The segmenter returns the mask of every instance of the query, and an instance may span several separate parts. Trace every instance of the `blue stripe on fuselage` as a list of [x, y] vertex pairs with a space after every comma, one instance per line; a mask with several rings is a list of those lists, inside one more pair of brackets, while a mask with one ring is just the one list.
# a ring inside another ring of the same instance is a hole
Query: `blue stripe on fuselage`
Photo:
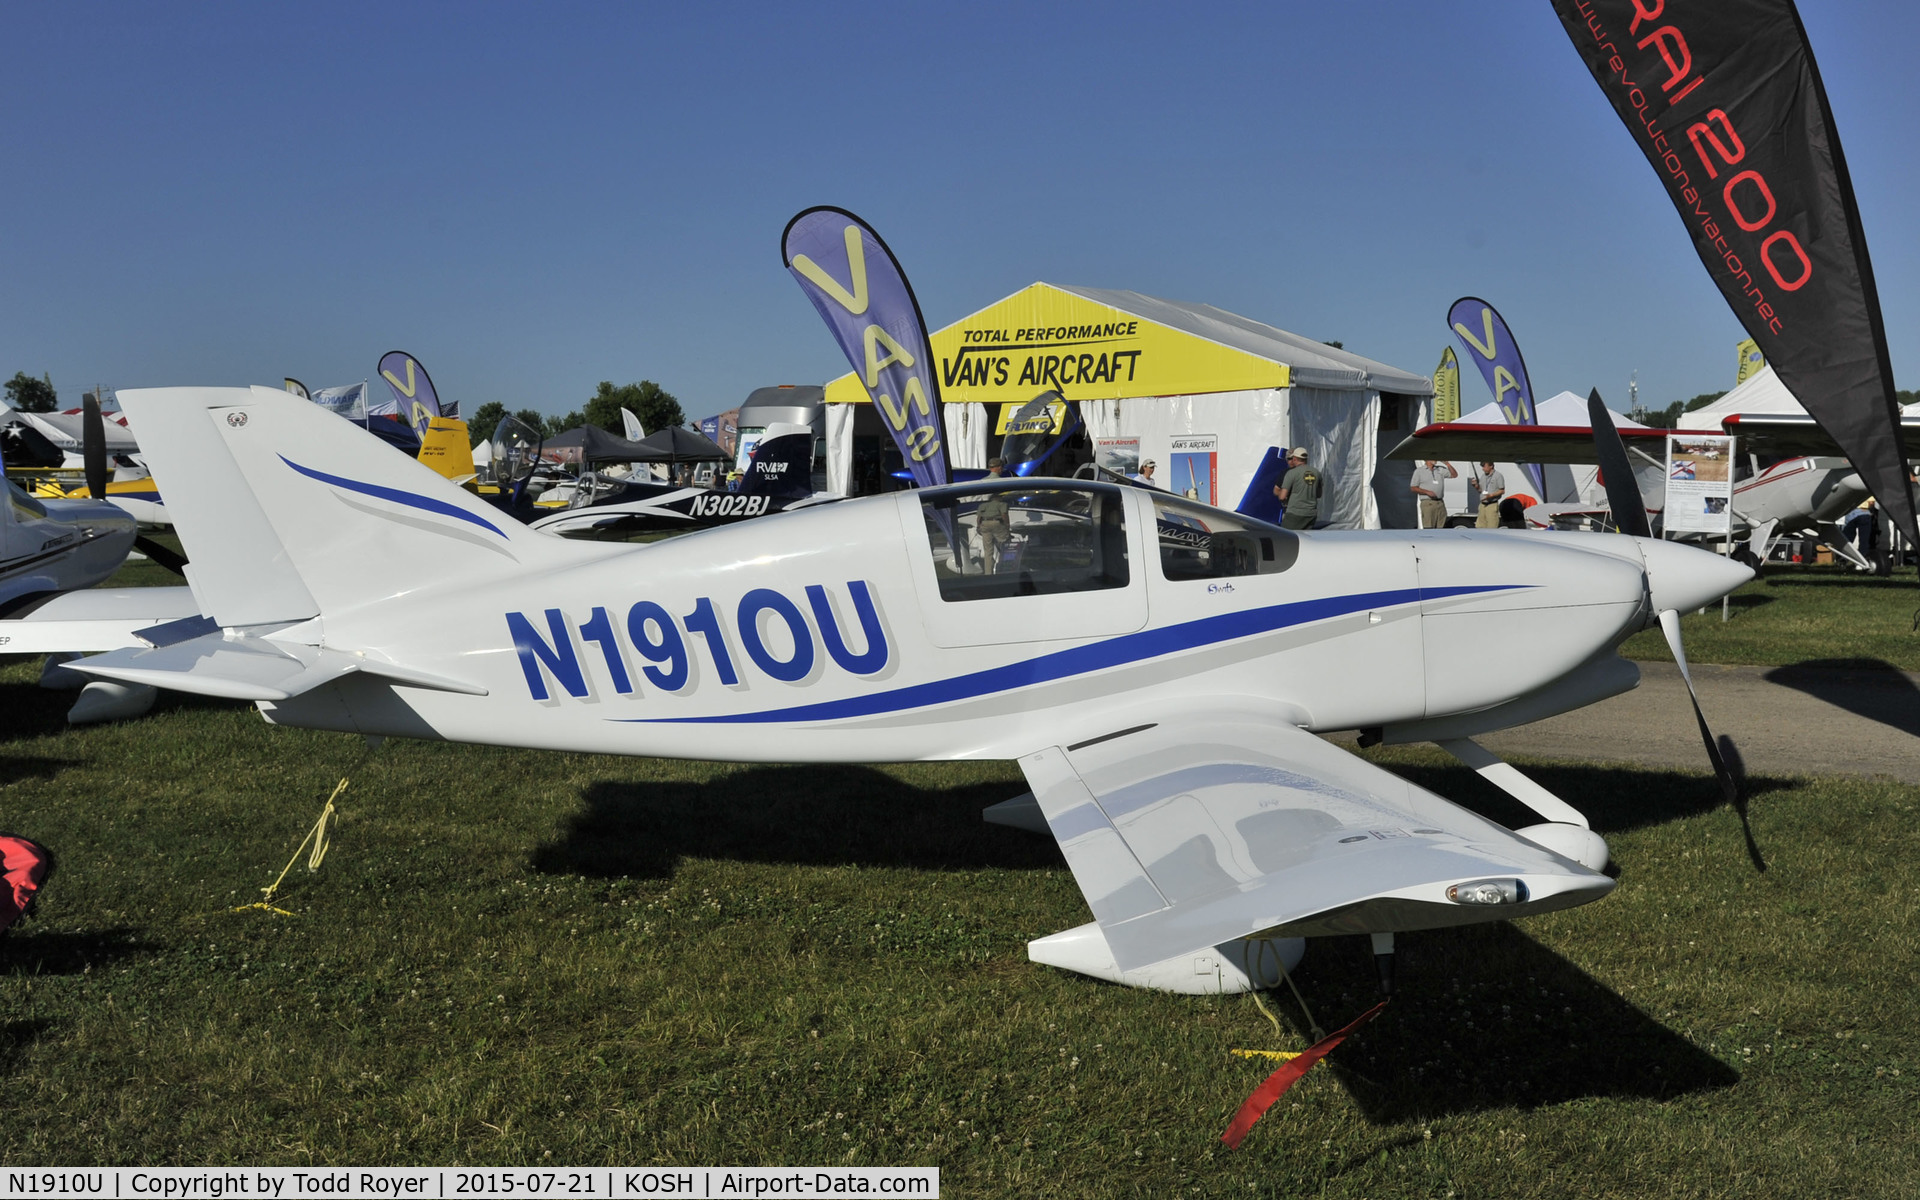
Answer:
[[1162, 628], [1140, 631], [1006, 665], [875, 694], [750, 713], [702, 717], [624, 718], [621, 723], [758, 723], [844, 719], [942, 704], [1017, 689], [1352, 613], [1462, 595], [1519, 589], [1530, 585], [1483, 585], [1436, 588], [1410, 588], [1323, 598], [1217, 615]]
[[504, 539], [508, 536], [492, 523], [451, 503], [394, 488], [345, 478], [303, 466], [281, 455], [282, 461], [297, 472], [319, 481], [366, 495], [441, 515], [454, 517], [488, 530]]

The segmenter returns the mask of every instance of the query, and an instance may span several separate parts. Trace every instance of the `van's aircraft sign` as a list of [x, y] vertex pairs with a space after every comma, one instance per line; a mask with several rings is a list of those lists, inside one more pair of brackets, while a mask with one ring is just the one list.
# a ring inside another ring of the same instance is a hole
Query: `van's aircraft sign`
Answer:
[[[930, 339], [941, 397], [947, 403], [1025, 404], [1038, 390], [1055, 389], [1071, 401], [1288, 387], [1292, 378], [1289, 365], [1179, 330], [1049, 284], [1037, 283], [934, 333]], [[827, 403], [861, 403], [870, 399], [856, 372], [827, 383]]]
[[924, 324], [913, 292], [893, 254], [875, 232], [855, 215], [838, 208], [824, 207], [803, 211], [790, 222], [783, 236], [783, 261], [828, 325], [864, 386], [871, 394], [915, 481], [922, 487], [944, 484], [948, 478], [938, 391]]

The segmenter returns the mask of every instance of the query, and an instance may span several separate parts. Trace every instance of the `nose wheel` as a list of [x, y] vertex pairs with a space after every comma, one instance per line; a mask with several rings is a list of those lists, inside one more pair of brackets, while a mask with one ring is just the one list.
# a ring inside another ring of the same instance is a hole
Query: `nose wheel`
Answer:
[[1394, 989], [1394, 959], [1395, 935], [1391, 932], [1371, 934], [1373, 950], [1379, 978], [1381, 994], [1383, 998], [1391, 997]]

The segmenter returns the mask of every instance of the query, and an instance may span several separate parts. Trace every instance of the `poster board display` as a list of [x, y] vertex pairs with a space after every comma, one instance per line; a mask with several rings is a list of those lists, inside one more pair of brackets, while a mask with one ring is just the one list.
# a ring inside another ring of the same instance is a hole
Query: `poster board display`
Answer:
[[1170, 441], [1170, 459], [1167, 485], [1175, 492], [1211, 505], [1218, 505], [1218, 435], [1175, 435]]
[[1131, 478], [1139, 473], [1141, 460], [1139, 436], [1126, 437], [1102, 437], [1093, 439], [1096, 464], [1104, 470]]
[[1698, 532], [1732, 534], [1733, 459], [1736, 439], [1732, 436], [1684, 431], [1667, 436], [1667, 489], [1663, 520], [1666, 533]]

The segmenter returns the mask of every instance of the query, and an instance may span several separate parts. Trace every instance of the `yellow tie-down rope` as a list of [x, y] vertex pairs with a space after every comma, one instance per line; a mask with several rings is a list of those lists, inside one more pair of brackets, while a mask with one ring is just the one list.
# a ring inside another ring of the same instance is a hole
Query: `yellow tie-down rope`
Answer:
[[[1293, 993], [1307, 1018], [1309, 1027], [1316, 1042], [1325, 1036], [1293, 981], [1271, 939], [1261, 939], [1260, 957], [1253, 966], [1264, 967], [1265, 955], [1270, 952], [1274, 954], [1280, 975]], [[1246, 1058], [1261, 1058], [1284, 1063], [1298, 1057], [1300, 1052], [1251, 1049], [1230, 1049], [1230, 1055]], [[1278, 1019], [1265, 1005], [1256, 986], [1249, 993], [1258, 1009], [1273, 1027], [1277, 1035], [1284, 1037], [1285, 1033]]]
[[309, 873], [317, 871], [323, 862], [330, 845], [327, 829], [329, 819], [336, 813], [336, 802], [349, 785], [349, 778], [343, 777], [327, 800], [317, 820], [297, 847], [286, 865], [272, 884], [262, 889], [263, 897], [260, 901], [234, 907], [231, 912], [259, 910], [290, 917], [298, 915], [272, 903], [281, 885], [303, 851], [312, 843], [307, 865]]

